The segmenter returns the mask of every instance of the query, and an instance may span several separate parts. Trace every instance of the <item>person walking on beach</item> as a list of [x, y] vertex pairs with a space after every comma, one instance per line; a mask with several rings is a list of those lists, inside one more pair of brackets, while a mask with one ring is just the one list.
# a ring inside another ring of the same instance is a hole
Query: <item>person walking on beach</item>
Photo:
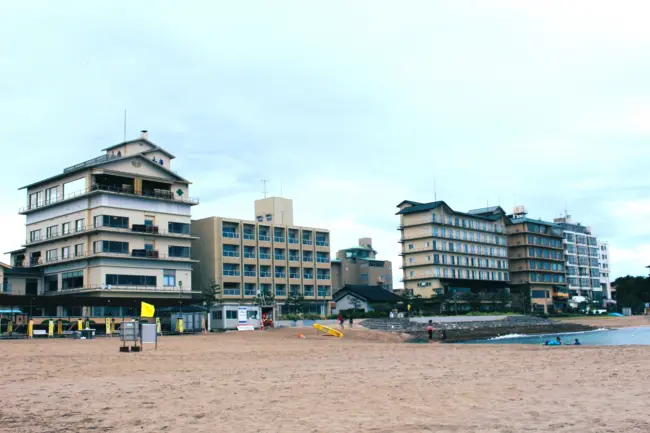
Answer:
[[344, 321], [343, 317], [341, 313], [338, 314], [337, 320], [342, 330], [343, 328], [344, 330]]
[[353, 325], [353, 317], [354, 316], [350, 315], [349, 320], [349, 328], [352, 329]]
[[428, 327], [427, 325], [428, 340], [431, 342], [433, 339], [433, 325], [432, 320], [429, 320]]

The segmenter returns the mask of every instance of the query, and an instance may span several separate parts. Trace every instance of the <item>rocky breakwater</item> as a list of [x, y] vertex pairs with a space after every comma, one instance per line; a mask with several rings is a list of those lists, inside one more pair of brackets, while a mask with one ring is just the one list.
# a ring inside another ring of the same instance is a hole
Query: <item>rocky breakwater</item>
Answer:
[[[455, 321], [453, 317], [432, 317], [434, 329], [434, 339], [441, 340], [444, 329], [446, 335], [446, 342], [457, 342], [482, 339], [486, 339], [509, 334], [523, 334], [527, 335], [538, 334], [588, 331], [597, 328], [590, 326], [574, 323], [563, 323], [541, 318], [529, 316], [501, 316], [491, 320], [485, 316], [473, 321], [470, 317], [459, 316]], [[408, 334], [417, 339], [428, 339], [426, 330], [428, 321], [400, 319], [397, 325], [389, 319], [369, 319], [361, 323], [364, 327], [377, 330], [399, 332]]]

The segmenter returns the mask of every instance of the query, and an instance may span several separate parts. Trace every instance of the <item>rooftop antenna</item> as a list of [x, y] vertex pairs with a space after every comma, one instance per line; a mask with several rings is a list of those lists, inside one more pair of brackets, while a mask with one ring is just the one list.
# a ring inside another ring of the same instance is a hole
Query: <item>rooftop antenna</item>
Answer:
[[126, 136], [127, 118], [126, 109], [124, 110], [123, 135], [123, 141], [126, 142]]
[[264, 179], [260, 181], [263, 183], [263, 190], [264, 198], [267, 198], [267, 184], [268, 180], [264, 180]]

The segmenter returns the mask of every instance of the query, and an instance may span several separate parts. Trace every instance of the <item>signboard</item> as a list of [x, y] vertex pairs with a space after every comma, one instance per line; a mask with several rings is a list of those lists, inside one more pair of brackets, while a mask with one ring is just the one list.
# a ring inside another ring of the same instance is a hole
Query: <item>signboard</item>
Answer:
[[134, 342], [138, 340], [139, 333], [138, 327], [136, 322], [123, 322], [121, 326], [120, 334], [121, 338], [121, 341], [134, 341]]
[[248, 323], [248, 319], [247, 314], [248, 308], [246, 307], [239, 307], [238, 312], [238, 320], [239, 324], [246, 324]]
[[254, 331], [254, 326], [252, 325], [237, 325], [237, 330], [240, 331]]
[[157, 338], [158, 340], [157, 326], [154, 322], [154, 324], [142, 323], [141, 328], [140, 339], [141, 345], [146, 344], [155, 344], [157, 350]]
[[162, 335], [161, 326], [160, 318], [156, 317], [155, 321], [157, 330], [157, 333], [160, 335]]

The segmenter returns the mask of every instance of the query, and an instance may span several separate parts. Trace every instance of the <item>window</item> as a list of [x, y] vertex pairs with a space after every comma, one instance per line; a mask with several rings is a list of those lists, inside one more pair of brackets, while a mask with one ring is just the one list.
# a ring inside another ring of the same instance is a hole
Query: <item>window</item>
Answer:
[[83, 243], [81, 244], [76, 244], [74, 247], [74, 251], [75, 257], [83, 256], [84, 254], [84, 245]]
[[57, 250], [55, 249], [51, 250], [46, 251], [46, 262], [56, 261], [57, 259]]
[[257, 284], [251, 283], [245, 283], [244, 288], [244, 296], [254, 296], [257, 294], [256, 285]]
[[84, 285], [83, 275], [83, 271], [77, 271], [73, 272], [62, 273], [62, 290], [77, 288], [82, 288]]
[[41, 240], [41, 230], [40, 229], [36, 230], [30, 231], [30, 242], [33, 242]]
[[41, 206], [43, 203], [43, 192], [41, 191], [39, 192], [30, 194], [29, 199], [30, 200], [29, 205], [30, 209], [32, 209]]
[[286, 296], [286, 285], [284, 284], [276, 284], [275, 289], [275, 296]]
[[75, 230], [76, 232], [80, 232], [83, 231], [84, 227], [84, 221], [83, 219], [79, 219], [75, 221]]
[[105, 241], [95, 241], [93, 244], [93, 253], [120, 253], [125, 254], [129, 252], [129, 242]]
[[85, 192], [86, 188], [86, 178], [82, 176], [82, 178], [69, 182], [63, 184], [63, 193], [62, 195], [64, 199], [76, 195], [78, 195]]
[[223, 311], [213, 311], [212, 314], [212, 319], [215, 320], [222, 320], [223, 315], [222, 312]]
[[318, 296], [321, 297], [329, 297], [330, 295], [330, 286], [318, 286]]
[[241, 294], [240, 289], [240, 284], [238, 283], [234, 283], [230, 282], [228, 283], [224, 283], [223, 288], [223, 294], [229, 296], [238, 296]]
[[58, 186], [50, 188], [49, 188], [45, 190], [45, 204], [55, 203], [57, 201], [58, 197]]
[[168, 248], [168, 255], [171, 257], [176, 257], [189, 258], [190, 256], [190, 247], [172, 246], [170, 245]]
[[44, 277], [45, 283], [45, 290], [49, 292], [55, 291], [54, 292], [58, 291], [58, 274], [54, 274], [52, 275], [47, 275]]
[[266, 214], [266, 221], [268, 222], [272, 221], [272, 215], [270, 214]]
[[58, 227], [56, 226], [51, 226], [46, 228], [46, 238], [52, 238], [58, 236]]
[[106, 274], [106, 285], [118, 285], [141, 286], [157, 286], [157, 280], [156, 276], [132, 275]]
[[67, 259], [71, 257], [70, 254], [70, 247], [68, 246], [61, 248], [61, 258], [63, 259]]
[[428, 241], [425, 242], [425, 247], [428, 247], [426, 248], [430, 247], [430, 242]]
[[129, 217], [124, 217], [105, 215], [102, 215], [94, 217], [94, 227], [100, 227], [125, 228], [129, 227]]
[[539, 298], [543, 299], [547, 297], [547, 291], [543, 290], [532, 290], [531, 293], [531, 297], [534, 298]]
[[410, 250], [414, 248], [414, 244], [408, 244], [408, 249]]
[[307, 297], [313, 297], [314, 295], [314, 286], [312, 285], [305, 285], [304, 288], [304, 296]]
[[190, 224], [184, 223], [173, 222], [169, 222], [168, 225], [168, 231], [169, 233], [190, 235]]
[[163, 270], [163, 286], [174, 287], [176, 286], [176, 271], [174, 270]]
[[236, 310], [226, 310], [226, 319], [229, 320], [237, 320], [238, 318], [238, 311]]
[[62, 226], [62, 235], [66, 235], [71, 233], [70, 228], [70, 223], [63, 223]]

